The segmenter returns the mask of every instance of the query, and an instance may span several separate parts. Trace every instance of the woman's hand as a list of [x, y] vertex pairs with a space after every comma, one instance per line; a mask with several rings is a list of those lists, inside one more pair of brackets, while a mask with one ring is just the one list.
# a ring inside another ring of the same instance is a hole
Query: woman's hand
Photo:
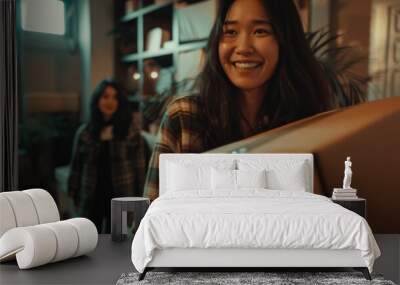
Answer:
[[113, 137], [113, 126], [108, 126], [104, 128], [103, 128], [100, 135], [100, 139], [103, 141], [107, 141], [112, 139]]

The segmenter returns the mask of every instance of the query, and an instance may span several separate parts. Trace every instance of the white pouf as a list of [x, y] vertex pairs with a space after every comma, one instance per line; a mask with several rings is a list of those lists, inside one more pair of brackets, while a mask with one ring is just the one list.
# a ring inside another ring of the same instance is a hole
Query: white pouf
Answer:
[[0, 193], [0, 262], [16, 259], [20, 269], [26, 269], [86, 254], [96, 248], [98, 240], [98, 235], [96, 227], [90, 220], [83, 218], [77, 218], [61, 221], [56, 203], [50, 194], [46, 191], [42, 189], [30, 189], [23, 191], [18, 191], [4, 192]]
[[46, 191], [42, 189], [28, 189], [21, 192], [28, 194], [32, 200], [34, 204], [39, 220], [39, 224], [49, 223], [59, 221], [60, 217], [58, 209], [56, 204], [52, 196]]
[[28, 190], [20, 191], [0, 192], [0, 218], [0, 237], [8, 230], [17, 227], [31, 226], [46, 223], [59, 221], [60, 218], [57, 206], [51, 195], [46, 191], [42, 189], [30, 189]]
[[20, 269], [26, 269], [35, 267], [49, 263], [83, 255], [95, 249], [98, 241], [98, 236], [96, 226], [89, 220], [82, 217], [63, 221], [26, 227], [17, 227], [6, 232], [0, 239], [0, 261], [10, 260], [15, 256]]
[[39, 223], [37, 214], [32, 200], [29, 195], [21, 191], [12, 191], [8, 192], [4, 192], [0, 193], [4, 197], [8, 200], [12, 208], [16, 223], [17, 227], [31, 226]]
[[6, 232], [11, 229], [17, 227], [17, 226], [14, 214], [10, 203], [6, 197], [1, 195], [1, 192], [0, 195], [0, 237]]

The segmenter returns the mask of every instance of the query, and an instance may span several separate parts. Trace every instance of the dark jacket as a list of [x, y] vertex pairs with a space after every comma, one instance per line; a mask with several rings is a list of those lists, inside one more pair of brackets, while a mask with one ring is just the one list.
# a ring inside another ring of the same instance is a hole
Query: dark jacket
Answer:
[[[111, 178], [114, 192], [113, 197], [134, 196], [142, 197], [143, 193], [144, 181], [147, 169], [148, 162], [150, 155], [150, 151], [140, 131], [131, 129], [125, 139], [113, 139], [110, 141], [109, 160], [111, 172]], [[99, 155], [100, 145], [101, 141], [93, 139], [88, 129], [87, 124], [83, 124], [76, 132], [70, 168], [70, 175], [68, 181], [68, 195], [73, 198], [79, 216], [87, 216], [96, 191], [96, 185], [98, 180], [97, 173], [97, 162]]]

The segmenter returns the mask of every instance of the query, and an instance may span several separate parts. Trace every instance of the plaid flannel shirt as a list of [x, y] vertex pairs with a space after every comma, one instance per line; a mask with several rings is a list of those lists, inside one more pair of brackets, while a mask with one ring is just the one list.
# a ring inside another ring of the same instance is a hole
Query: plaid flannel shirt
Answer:
[[156, 141], [150, 161], [145, 183], [144, 196], [153, 200], [158, 197], [159, 191], [159, 155], [162, 153], [200, 153], [206, 151], [202, 137], [204, 124], [200, 115], [200, 110], [199, 97], [195, 95], [185, 95], [187, 96], [177, 98], [168, 106], [167, 110], [162, 119]]
[[[153, 200], [157, 198], [159, 194], [159, 155], [162, 153], [199, 153], [207, 151], [211, 149], [205, 143], [203, 134], [206, 127], [204, 120], [201, 115], [201, 102], [198, 94], [189, 94], [177, 98], [170, 103], [165, 114], [161, 122], [157, 138], [149, 164], [144, 190], [144, 196]], [[262, 121], [258, 125], [255, 134], [270, 128], [268, 124], [268, 117], [264, 116]]]
[[[150, 151], [146, 143], [139, 130], [135, 130], [131, 128], [126, 139], [111, 139], [109, 147], [111, 176], [113, 187], [114, 197], [129, 196], [143, 196], [144, 181], [147, 169], [147, 164], [150, 155]], [[97, 174], [97, 163], [100, 147], [100, 141], [93, 139], [88, 131], [88, 127], [85, 123], [76, 132], [70, 168], [70, 175], [68, 181], [68, 193], [74, 200], [75, 204], [78, 208], [78, 214], [84, 216], [88, 216], [89, 206], [93, 201], [96, 194]]]

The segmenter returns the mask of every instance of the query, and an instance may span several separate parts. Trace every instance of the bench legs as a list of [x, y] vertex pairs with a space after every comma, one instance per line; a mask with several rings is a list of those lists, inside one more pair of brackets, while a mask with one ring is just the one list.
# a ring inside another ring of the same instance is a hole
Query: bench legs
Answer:
[[146, 267], [143, 272], [139, 274], [138, 281], [140, 281], [144, 279], [147, 272], [150, 271], [150, 270], [151, 269]]
[[[367, 267], [355, 267], [354, 270], [361, 271], [366, 279], [368, 280], [372, 280], [371, 276]], [[138, 281], [140, 281], [144, 279], [147, 272], [151, 270], [151, 268], [146, 267], [142, 273], [141, 272], [138, 278]]]
[[358, 267], [354, 268], [355, 270], [360, 271], [362, 272], [365, 278], [365, 279], [369, 280], [373, 280], [371, 278], [371, 276], [367, 267]]

